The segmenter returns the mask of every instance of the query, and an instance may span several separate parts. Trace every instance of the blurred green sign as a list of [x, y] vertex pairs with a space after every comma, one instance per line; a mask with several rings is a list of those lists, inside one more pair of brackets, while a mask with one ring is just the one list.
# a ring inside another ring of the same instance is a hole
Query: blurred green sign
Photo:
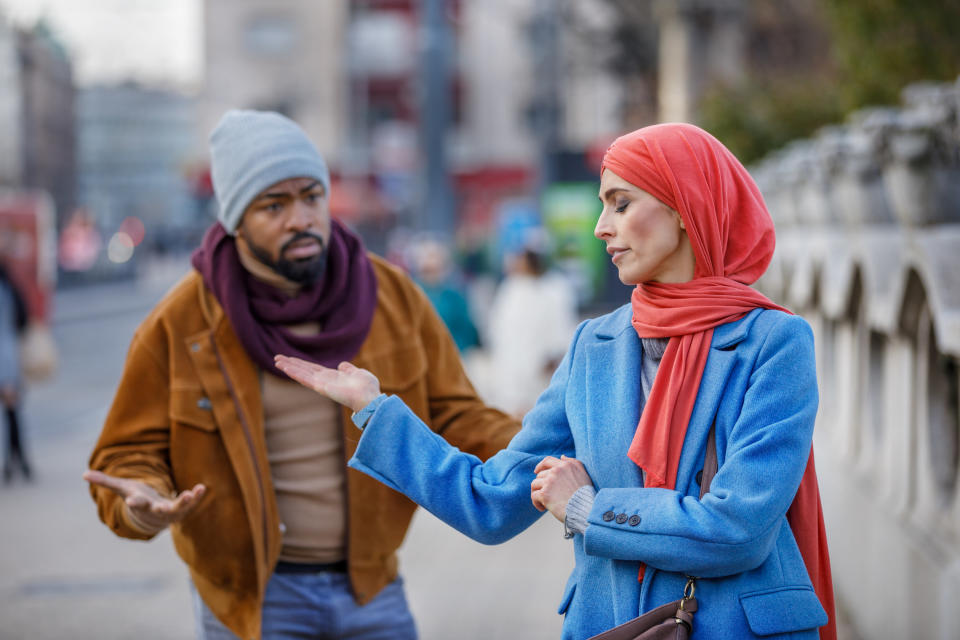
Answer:
[[597, 197], [598, 184], [594, 182], [554, 183], [544, 191], [542, 203], [542, 222], [550, 233], [555, 244], [554, 259], [556, 264], [576, 282], [581, 300], [593, 299], [602, 291], [607, 258], [603, 243], [592, 234], [600, 211], [600, 203]]

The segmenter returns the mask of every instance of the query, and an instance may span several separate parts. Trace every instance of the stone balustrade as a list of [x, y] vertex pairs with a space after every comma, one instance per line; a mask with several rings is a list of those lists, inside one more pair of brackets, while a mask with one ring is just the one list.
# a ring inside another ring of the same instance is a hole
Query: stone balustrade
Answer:
[[862, 639], [958, 638], [960, 582], [960, 419], [958, 413], [960, 346], [960, 79], [953, 84], [917, 84], [904, 89], [900, 108], [866, 109], [853, 114], [844, 125], [827, 127], [811, 139], [795, 142], [752, 168], [777, 226], [778, 246], [773, 263], [757, 288], [809, 319], [816, 335], [821, 404], [814, 440], [838, 598]]

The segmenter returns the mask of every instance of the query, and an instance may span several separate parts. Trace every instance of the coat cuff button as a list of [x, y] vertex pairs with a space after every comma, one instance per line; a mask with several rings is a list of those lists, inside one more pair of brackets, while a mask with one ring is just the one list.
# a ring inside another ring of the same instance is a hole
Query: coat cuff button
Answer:
[[637, 515], [633, 515], [629, 517], [628, 522], [629, 526], [634, 527], [638, 526], [641, 521], [641, 517]]
[[621, 513], [617, 515], [616, 516], [615, 520], [617, 524], [622, 524], [626, 522], [628, 518], [627, 517], [625, 513]]
[[602, 519], [606, 522], [608, 522], [614, 519], [615, 515], [613, 511], [608, 511], [604, 513], [603, 512]]

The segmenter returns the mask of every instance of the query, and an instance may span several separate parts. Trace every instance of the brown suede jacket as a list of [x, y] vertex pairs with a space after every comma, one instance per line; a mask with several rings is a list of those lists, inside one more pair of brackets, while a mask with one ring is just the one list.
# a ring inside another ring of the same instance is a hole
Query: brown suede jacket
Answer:
[[[119, 387], [89, 467], [112, 475], [142, 480], [168, 496], [203, 482], [208, 492], [187, 518], [172, 527], [172, 539], [201, 596], [216, 616], [243, 639], [260, 638], [261, 608], [265, 588], [281, 549], [281, 528], [267, 457], [258, 369], [249, 358], [217, 300], [194, 270], [172, 289], [138, 328], [131, 345]], [[371, 255], [378, 281], [377, 307], [368, 337], [352, 362], [377, 374], [383, 393], [399, 395], [418, 416], [455, 446], [485, 459], [506, 446], [520, 423], [481, 402], [464, 372], [453, 340], [425, 296], [402, 271]], [[416, 506], [403, 496], [346, 466], [348, 501], [347, 528], [349, 573], [356, 601], [366, 603], [398, 575], [396, 552], [404, 537]], [[119, 536], [149, 539], [128, 520], [122, 499], [109, 490], [91, 487], [102, 520]], [[350, 410], [343, 409], [344, 456], [352, 456], [360, 434], [349, 420]]]

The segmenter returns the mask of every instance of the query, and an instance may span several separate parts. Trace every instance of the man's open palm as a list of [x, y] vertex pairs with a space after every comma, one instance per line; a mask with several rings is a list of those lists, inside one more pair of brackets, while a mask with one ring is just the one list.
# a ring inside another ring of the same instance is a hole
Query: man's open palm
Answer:
[[144, 483], [136, 480], [111, 476], [98, 471], [88, 470], [83, 475], [84, 480], [111, 490], [123, 498], [131, 516], [137, 525], [151, 532], [157, 532], [184, 518], [196, 507], [206, 490], [204, 484], [198, 484], [172, 498], [163, 497], [155, 489]]

